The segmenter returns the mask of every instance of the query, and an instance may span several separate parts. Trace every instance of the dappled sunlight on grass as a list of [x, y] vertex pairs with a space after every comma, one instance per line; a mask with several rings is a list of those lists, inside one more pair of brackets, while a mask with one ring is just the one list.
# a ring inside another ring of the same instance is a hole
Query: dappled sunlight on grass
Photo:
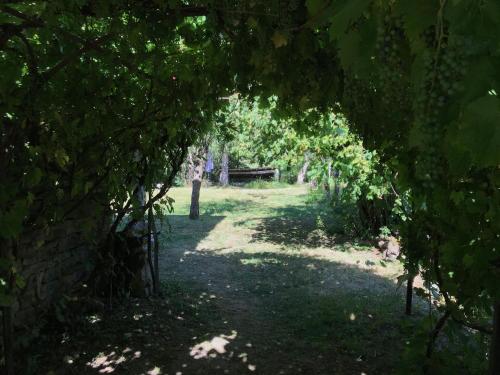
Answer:
[[[263, 213], [271, 209], [283, 206], [295, 202], [300, 205], [303, 201], [302, 197], [307, 194], [307, 187], [299, 187], [291, 186], [286, 188], [270, 189], [250, 189], [230, 187], [228, 188], [206, 187], [202, 187], [200, 193], [200, 212], [206, 216], [223, 213], [234, 215], [241, 217], [244, 211], [251, 211], [252, 216], [257, 212]], [[169, 195], [175, 200], [174, 207], [174, 213], [177, 215], [186, 215], [189, 211], [191, 189], [189, 187], [171, 188]]]
[[[203, 375], [220, 374], [239, 375], [253, 372], [266, 375], [327, 374], [385, 374], [390, 372], [397, 359], [398, 348], [404, 347], [405, 332], [413, 329], [413, 320], [403, 319], [403, 291], [396, 286], [395, 279], [403, 271], [399, 262], [383, 262], [379, 254], [368, 246], [329, 235], [326, 230], [327, 218], [319, 216], [317, 203], [307, 203], [306, 189], [297, 188], [257, 190], [251, 189], [202, 189], [201, 210], [207, 213], [195, 221], [189, 220], [184, 206], [168, 217], [173, 233], [162, 233], [160, 261], [163, 297], [146, 300], [136, 300], [112, 310], [90, 314], [86, 321], [87, 331], [69, 335], [53, 357], [68, 357], [72, 362], [65, 362], [64, 374], [102, 374], [107, 373], [152, 375], [167, 374], [186, 375], [199, 374]], [[174, 197], [181, 206], [189, 201], [189, 189], [173, 190]], [[59, 363], [60, 359], [53, 359], [48, 363]]]
[[[215, 301], [223, 313], [222, 326], [232, 322], [239, 335], [252, 337], [256, 369], [266, 374], [327, 373], [334, 367], [340, 373], [383, 373], [396, 359], [391, 355], [382, 357], [383, 347], [404, 345], [401, 335], [409, 327], [402, 325], [403, 291], [397, 288], [396, 279], [403, 271], [399, 262], [386, 262], [369, 244], [360, 244], [328, 233], [328, 218], [316, 201], [307, 203], [307, 192], [302, 188], [292, 188], [293, 194], [285, 196], [277, 190], [255, 191], [206, 189], [205, 196], [210, 203], [210, 210], [222, 215], [215, 223], [213, 217], [203, 216], [197, 224], [178, 214], [171, 218], [172, 225], [181, 231], [182, 239], [179, 243], [174, 235], [167, 245], [169, 250], [164, 269], [165, 275], [204, 284], [218, 295]], [[305, 359], [303, 353], [312, 351], [319, 356], [315, 362]], [[212, 335], [200, 341], [206, 349], [217, 335]], [[177, 257], [184, 259], [181, 268], [175, 266]], [[183, 232], [192, 234], [190, 241], [186, 241]], [[222, 357], [229, 357], [232, 349], [223, 353]], [[222, 208], [216, 209], [218, 199]], [[203, 358], [210, 359], [209, 355], [202, 354]], [[282, 365], [288, 362], [291, 368]], [[218, 357], [222, 354], [212, 351]], [[274, 354], [271, 358], [268, 349]]]
[[112, 351], [106, 354], [104, 353], [100, 353], [89, 362], [86, 364], [100, 373], [110, 373], [114, 372], [117, 366], [131, 360], [138, 359], [141, 357], [141, 351], [134, 351], [127, 347], [120, 352]]
[[396, 283], [396, 279], [402, 272], [402, 266], [397, 262], [390, 262], [382, 260], [378, 254], [374, 251], [345, 252], [324, 248], [319, 248], [296, 251], [274, 246], [255, 246], [235, 248], [207, 249], [206, 247], [195, 252], [190, 252], [189, 255], [198, 257], [214, 255], [228, 257], [237, 257], [239, 261], [242, 265], [248, 265], [264, 267], [273, 265], [285, 268], [290, 267], [290, 262], [295, 263], [300, 263], [303, 268], [312, 271], [316, 271], [317, 267], [312, 261], [316, 260], [328, 262], [322, 267], [330, 267], [330, 271], [340, 270], [348, 266], [357, 268], [369, 272], [387, 279], [392, 283]]
[[258, 266], [268, 264], [277, 264], [281, 262], [278, 259], [274, 258], [262, 258], [252, 257], [254, 258], [240, 259], [240, 262], [244, 265], [251, 265]]
[[162, 374], [161, 370], [160, 368], [155, 366], [156, 367], [154, 367], [150, 370], [147, 371], [147, 375], [158, 375]]
[[233, 340], [237, 337], [237, 331], [233, 330], [230, 335], [220, 334], [222, 335], [215, 336], [210, 340], [206, 340], [200, 343], [196, 344], [192, 347], [189, 355], [195, 359], [197, 359], [210, 357], [215, 358], [219, 354], [223, 354], [227, 352], [226, 346]]
[[[242, 252], [249, 254], [266, 253], [273, 253], [329, 260], [374, 270], [378, 275], [392, 277], [402, 271], [399, 262], [385, 263], [383, 267], [378, 267], [381, 260], [377, 253], [371, 254], [372, 248], [368, 245], [360, 245], [327, 233], [325, 228], [328, 221], [327, 212], [315, 202], [306, 205], [307, 193], [304, 187], [286, 189], [287, 196], [283, 196], [283, 189], [257, 190], [219, 189], [205, 188], [205, 197], [208, 202], [201, 201], [201, 206], [206, 205], [215, 212], [223, 213], [227, 216], [207, 216], [194, 223], [182, 215], [169, 216], [173, 227], [175, 239], [169, 242], [169, 246], [182, 246], [188, 251], [215, 252], [220, 255]], [[172, 193], [178, 202], [188, 202], [187, 197], [189, 191], [184, 188], [178, 188]], [[225, 209], [230, 206], [231, 212]], [[221, 209], [216, 209], [219, 204]]]
[[[231, 350], [230, 344], [237, 338], [238, 334], [236, 330], [232, 330], [230, 335], [222, 334], [215, 336], [208, 340], [195, 344], [191, 349], [189, 355], [196, 360], [203, 359], [214, 359], [220, 357], [224, 358], [227, 360], [232, 360], [239, 361], [251, 371], [255, 371], [257, 367], [255, 364], [250, 363], [249, 358], [249, 354], [245, 351], [239, 352], [236, 350]], [[253, 346], [249, 341], [244, 346], [244, 348], [249, 349]]]

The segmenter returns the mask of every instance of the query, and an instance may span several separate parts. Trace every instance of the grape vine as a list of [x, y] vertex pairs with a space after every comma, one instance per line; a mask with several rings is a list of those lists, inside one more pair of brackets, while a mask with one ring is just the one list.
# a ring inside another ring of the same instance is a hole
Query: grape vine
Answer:
[[[0, 168], [3, 174], [0, 189], [0, 241], [4, 282], [0, 288], [0, 303], [10, 307], [18, 283], [13, 249], [24, 232], [49, 229], [88, 200], [103, 202], [101, 215], [123, 211], [140, 217], [148, 210], [132, 199], [139, 179], [151, 185], [176, 168], [176, 157], [203, 132], [221, 105], [220, 98], [236, 91], [247, 96], [278, 97], [277, 112], [289, 117], [309, 110], [344, 113], [352, 128], [396, 175], [398, 191], [410, 190], [407, 225], [402, 229], [408, 273], [421, 272], [428, 285], [436, 284], [440, 293], [438, 307], [442, 317], [427, 330], [432, 343], [449, 320], [490, 334], [493, 316], [497, 326], [490, 340], [490, 374], [500, 374], [499, 341], [500, 281], [500, 90], [500, 6], [497, 0], [396, 0], [388, 2], [372, 0], [293, 0], [237, 2], [202, 0], [160, 0], [153, 2], [60, 0], [35, 2], [6, 0], [0, 6]], [[423, 350], [414, 358], [413, 364], [430, 363], [435, 350]]]

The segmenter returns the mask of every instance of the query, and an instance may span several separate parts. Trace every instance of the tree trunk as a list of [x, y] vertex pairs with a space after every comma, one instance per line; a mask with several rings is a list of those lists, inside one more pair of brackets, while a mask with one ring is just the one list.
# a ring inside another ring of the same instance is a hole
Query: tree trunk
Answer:
[[297, 176], [297, 184], [304, 184], [306, 180], [307, 171], [310, 163], [309, 161], [309, 157], [306, 155], [305, 157], [305, 161], [299, 172]]
[[186, 180], [186, 182], [189, 186], [192, 182], [194, 177], [194, 171], [195, 167], [193, 153], [194, 152], [190, 151], [188, 153], [188, 166]]
[[341, 194], [341, 190], [339, 178], [340, 176], [340, 171], [336, 170], [333, 171], [334, 185], [334, 190], [335, 198], [338, 199], [340, 198]]
[[202, 156], [202, 152], [199, 152], [194, 161], [193, 159], [194, 168], [193, 172], [192, 189], [191, 201], [189, 219], [195, 220], [199, 218], [199, 198], [202, 180], [204, 167], [204, 160]]
[[[416, 261], [415, 256], [416, 246], [418, 246], [418, 239], [416, 235], [417, 233], [415, 230], [415, 223], [411, 220], [407, 221], [405, 229], [407, 229], [403, 231], [402, 243], [405, 248], [407, 255], [405, 267], [408, 273], [407, 287], [406, 296], [406, 302], [405, 311], [406, 315], [412, 315], [413, 290], [414, 280], [419, 272], [418, 261]], [[414, 211], [412, 205], [412, 213]]]
[[224, 147], [224, 151], [222, 155], [221, 166], [221, 170], [219, 178], [220, 185], [223, 186], [227, 186], [229, 183], [229, 171], [228, 173], [229, 167], [229, 156], [227, 152]]
[[[1, 306], [2, 316], [2, 325], [4, 364], [4, 371], [0, 371], [2, 373], [9, 375], [14, 375], [14, 355], [13, 357], [14, 345], [12, 307], [10, 306]], [[1, 275], [7, 283], [6, 288], [6, 293], [13, 295], [15, 284], [14, 273], [9, 269], [6, 273]], [[0, 240], [0, 257], [7, 259], [14, 257], [12, 247], [5, 241]]]
[[[134, 280], [132, 284], [132, 293], [138, 296], [146, 296], [151, 295], [152, 281], [151, 269], [149, 268], [150, 262], [150, 257], [148, 253], [148, 241], [144, 241], [147, 234], [147, 226], [145, 218], [143, 216], [132, 228], [132, 233], [135, 238], [140, 238], [142, 246], [142, 259], [144, 260], [142, 269], [134, 276]], [[144, 186], [140, 184], [135, 194], [141, 206], [146, 205], [146, 194]]]
[[331, 188], [330, 184], [332, 176], [332, 163], [330, 159], [328, 162], [328, 170], [327, 179], [325, 183], [324, 181], [324, 188], [327, 198], [330, 199], [331, 197]]
[[493, 324], [493, 334], [491, 338], [491, 343], [489, 355], [489, 375], [496, 375], [500, 374], [500, 302], [497, 302], [494, 307]]

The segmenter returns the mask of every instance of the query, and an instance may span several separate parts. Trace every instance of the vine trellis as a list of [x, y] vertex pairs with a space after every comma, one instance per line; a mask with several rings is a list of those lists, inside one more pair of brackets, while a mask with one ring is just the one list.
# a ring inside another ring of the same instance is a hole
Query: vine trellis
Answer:
[[[500, 80], [500, 6], [497, 0], [424, 1], [402, 0], [294, 0], [237, 2], [228, 7], [209, 0], [144, 2], [60, 0], [35, 2], [5, 0], [0, 7], [0, 114], [2, 123], [0, 145], [0, 239], [3, 281], [0, 297], [6, 316], [21, 279], [15, 272], [15, 246], [21, 236], [33, 230], [48, 230], [87, 202], [100, 202], [94, 218], [112, 214], [137, 220], [157, 203], [155, 199], [141, 206], [133, 198], [140, 179], [148, 189], [161, 179], [169, 183], [177, 167], [177, 157], [202, 133], [223, 101], [219, 99], [235, 91], [247, 96], [277, 96], [280, 113], [288, 117], [306, 110], [343, 112], [367, 146], [375, 149], [397, 176], [397, 189], [411, 190], [411, 217], [403, 230], [409, 281], [418, 270], [428, 282], [438, 284], [443, 299], [442, 316], [429, 334], [431, 343], [449, 318], [471, 328], [490, 333], [494, 321], [489, 358], [491, 375], [499, 373], [500, 252], [500, 100], [498, 96]], [[147, 174], [143, 162], [133, 160], [137, 149], [148, 162]], [[269, 17], [271, 7], [279, 8], [280, 17]], [[433, 349], [420, 352], [427, 364]]]

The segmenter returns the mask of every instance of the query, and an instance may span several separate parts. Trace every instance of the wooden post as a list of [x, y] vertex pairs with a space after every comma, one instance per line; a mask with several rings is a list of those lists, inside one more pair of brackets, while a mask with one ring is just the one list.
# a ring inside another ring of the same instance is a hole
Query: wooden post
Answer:
[[407, 286], [406, 295], [406, 302], [405, 311], [406, 315], [411, 315], [412, 313], [413, 289], [414, 279], [418, 273], [418, 262], [415, 257], [415, 247], [418, 246], [418, 240], [415, 229], [413, 220], [409, 220], [406, 224], [406, 230], [403, 231], [403, 235], [402, 242], [404, 247], [406, 247], [406, 267], [408, 274]]
[[14, 375], [13, 345], [13, 333], [12, 312], [12, 308], [9, 306], [3, 306], [2, 309], [3, 335], [3, 339], [5, 362], [5, 375]]
[[412, 309], [413, 289], [414, 276], [413, 274], [409, 274], [407, 282], [406, 301], [406, 306], [405, 311], [406, 315], [411, 315], [412, 313]]
[[154, 216], [153, 215], [152, 226], [153, 239], [154, 245], [153, 249], [154, 255], [154, 276], [155, 278], [154, 283], [157, 289], [156, 292], [158, 295], [161, 294], [160, 289], [159, 267], [159, 240]]
[[[154, 218], [153, 211], [153, 207], [148, 208], [147, 231], [147, 252], [148, 264], [150, 268], [150, 271], [152, 283], [152, 291], [155, 296], [158, 292], [158, 286], [156, 283], [156, 274], [153, 263], [153, 222]], [[149, 192], [149, 199], [151, 196], [151, 192]]]

